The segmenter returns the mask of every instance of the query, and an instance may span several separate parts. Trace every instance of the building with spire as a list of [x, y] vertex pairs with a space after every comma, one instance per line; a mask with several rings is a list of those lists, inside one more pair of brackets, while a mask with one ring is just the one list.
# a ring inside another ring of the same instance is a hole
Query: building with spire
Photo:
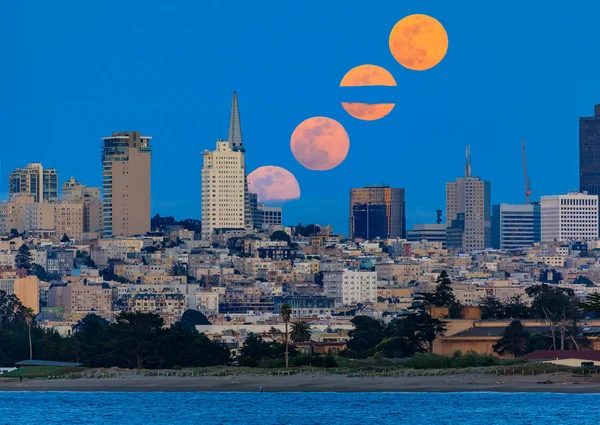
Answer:
[[470, 148], [467, 145], [464, 176], [446, 184], [447, 238], [447, 248], [463, 250], [469, 252], [491, 247], [491, 183], [472, 175]]
[[237, 93], [233, 93], [230, 123], [227, 142], [219, 138], [216, 143], [216, 149], [212, 151], [207, 150], [202, 153], [204, 160], [202, 170], [202, 239], [209, 242], [215, 229], [241, 229], [252, 228], [253, 222], [250, 199], [248, 189], [245, 161], [245, 149], [243, 143]]

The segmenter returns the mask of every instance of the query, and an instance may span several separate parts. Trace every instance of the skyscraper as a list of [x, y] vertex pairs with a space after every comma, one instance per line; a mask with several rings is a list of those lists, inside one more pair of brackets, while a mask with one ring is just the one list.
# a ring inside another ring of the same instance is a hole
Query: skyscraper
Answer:
[[[446, 187], [446, 205], [448, 229], [452, 228], [456, 219], [458, 228], [462, 227], [462, 217], [458, 214], [464, 214], [464, 225], [462, 249], [468, 252], [483, 249], [491, 246], [491, 226], [490, 215], [491, 185], [489, 181], [484, 181], [477, 177], [472, 177], [472, 171], [470, 151], [470, 147], [467, 145], [466, 154], [465, 174], [454, 182], [447, 182]], [[448, 243], [448, 249], [455, 245], [456, 234], [453, 233], [453, 244]]]
[[207, 150], [202, 153], [204, 160], [202, 171], [202, 240], [210, 241], [214, 229], [240, 229], [253, 227], [253, 214], [248, 189], [245, 162], [245, 149], [243, 144], [237, 96], [235, 91], [233, 94], [229, 133], [227, 141], [217, 140], [216, 149], [212, 151]]
[[600, 104], [595, 105], [594, 117], [581, 117], [579, 121], [579, 149], [580, 171], [580, 191], [585, 191], [590, 195], [600, 195]]
[[560, 241], [579, 241], [594, 240], [598, 239], [598, 195], [590, 195], [584, 192], [582, 193], [572, 192], [565, 195], [545, 196], [541, 197], [541, 242]]
[[379, 238], [383, 239], [390, 238], [404, 238], [406, 234], [404, 188], [392, 188], [388, 186], [382, 185], [380, 186], [366, 186], [362, 188], [354, 188], [350, 190], [349, 234], [350, 238], [360, 238], [369, 240]]
[[130, 132], [113, 132], [111, 136], [103, 138], [102, 160], [103, 168], [103, 237], [141, 235], [150, 231], [150, 197], [151, 157], [152, 149], [150, 145], [151, 137], [144, 136], [139, 132], [128, 131]]
[[58, 202], [58, 175], [55, 169], [51, 168], [46, 169], [39, 163], [32, 163], [23, 168], [17, 168], [9, 175], [9, 190], [10, 196], [25, 195], [32, 196], [35, 202]]
[[492, 223], [492, 248], [507, 250], [531, 246], [536, 242], [541, 241], [541, 228], [540, 203], [534, 203], [532, 204], [501, 204], [493, 206]]

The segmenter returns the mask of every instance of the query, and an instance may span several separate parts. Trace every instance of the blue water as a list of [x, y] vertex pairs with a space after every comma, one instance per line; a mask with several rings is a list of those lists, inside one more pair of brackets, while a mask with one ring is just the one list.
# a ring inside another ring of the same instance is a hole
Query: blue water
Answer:
[[0, 424], [5, 425], [97, 425], [164, 425], [197, 424], [201, 425], [234, 424], [261, 425], [266, 424], [301, 425], [405, 424], [466, 425], [539, 424], [574, 425], [597, 423], [600, 412], [600, 395], [497, 393], [229, 393], [140, 393], [0, 392]]

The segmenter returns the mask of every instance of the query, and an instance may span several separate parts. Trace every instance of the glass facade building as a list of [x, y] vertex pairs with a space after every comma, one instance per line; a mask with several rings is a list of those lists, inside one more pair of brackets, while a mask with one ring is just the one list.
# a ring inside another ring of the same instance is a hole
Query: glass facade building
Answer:
[[378, 238], [384, 239], [389, 238], [405, 238], [406, 234], [404, 188], [391, 188], [385, 185], [380, 186], [367, 186], [363, 188], [354, 188], [350, 190], [350, 206], [349, 237], [370, 240]]
[[531, 204], [504, 204], [494, 205], [492, 209], [492, 247], [496, 249], [504, 249], [502, 250], [517, 249], [530, 246], [541, 240], [541, 211], [539, 202]]

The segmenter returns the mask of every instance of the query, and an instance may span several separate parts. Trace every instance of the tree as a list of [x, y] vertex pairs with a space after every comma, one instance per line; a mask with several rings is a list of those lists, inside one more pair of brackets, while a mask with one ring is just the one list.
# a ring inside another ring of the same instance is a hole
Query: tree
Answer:
[[310, 340], [312, 332], [311, 331], [311, 327], [309, 323], [304, 321], [297, 321], [291, 325], [292, 327], [290, 335], [291, 339], [294, 343], [301, 342], [305, 342]]
[[573, 282], [573, 284], [581, 284], [586, 286], [587, 287], [592, 287], [594, 286], [594, 282], [592, 280], [585, 276], [579, 275]]
[[273, 232], [270, 237], [271, 242], [272, 241], [283, 241], [289, 244], [291, 240], [289, 235], [284, 231], [279, 230], [274, 232]]
[[28, 247], [24, 243], [19, 249], [15, 258], [15, 264], [16, 268], [23, 269], [27, 270], [29, 273], [31, 266], [32, 256]]
[[159, 315], [152, 313], [140, 313], [142, 312], [128, 313], [122, 312], [117, 315], [115, 324], [111, 328], [116, 334], [113, 349], [116, 353], [122, 355], [125, 359], [129, 358], [133, 358], [134, 362], [128, 362], [128, 364], [142, 370], [147, 363], [154, 363], [159, 361], [157, 342], [164, 332], [163, 328], [164, 324], [164, 320]]
[[11, 329], [16, 324], [25, 319], [25, 308], [18, 298], [13, 294], [7, 294], [7, 292], [0, 290], [0, 330], [7, 329]]
[[32, 263], [31, 266], [30, 270], [30, 274], [37, 277], [40, 281], [47, 281], [47, 275], [46, 271], [43, 267], [36, 263]]
[[554, 269], [549, 270], [545, 269], [546, 270], [541, 270], [539, 276], [539, 281], [543, 283], [550, 283], [557, 284], [561, 282], [562, 278], [562, 274]]
[[285, 353], [283, 345], [277, 342], [266, 343], [259, 335], [253, 333], [249, 333], [245, 340], [240, 353], [239, 363], [243, 366], [249, 366], [254, 367], [258, 366], [260, 362], [264, 360], [281, 358]]
[[354, 317], [350, 322], [354, 325], [354, 329], [350, 330], [348, 334], [349, 338], [344, 355], [348, 357], [361, 358], [367, 358], [374, 354], [377, 346], [381, 343], [385, 335], [383, 326], [380, 321], [366, 316], [360, 315]]
[[580, 307], [582, 308], [585, 313], [591, 314], [595, 317], [600, 317], [600, 293], [592, 293], [587, 295], [584, 302], [580, 303]]
[[[569, 288], [563, 288], [552, 285], [543, 284], [541, 285], [536, 285], [526, 288], [527, 295], [533, 299], [531, 310], [534, 316], [539, 319], [545, 320], [549, 323], [553, 341], [552, 348], [556, 349], [564, 350], [567, 337], [571, 339], [576, 347], [579, 346], [573, 334], [575, 332], [569, 331], [569, 327], [575, 328], [576, 322], [581, 317], [581, 312], [579, 306], [574, 297], [574, 291]], [[556, 333], [558, 329], [560, 333], [560, 349], [557, 344]]]
[[530, 334], [524, 328], [521, 322], [517, 320], [513, 320], [505, 329], [502, 333], [500, 339], [493, 346], [493, 350], [500, 355], [502, 355], [506, 352], [512, 353], [515, 358], [521, 356], [524, 352], [525, 347], [529, 339]]
[[15, 238], [20, 236], [19, 232], [15, 228], [11, 228], [10, 233], [10, 238]]
[[26, 308], [24, 314], [26, 323], [28, 328], [29, 346], [29, 359], [33, 361], [33, 348], [31, 330], [33, 323], [34, 325], [35, 319], [35, 315], [32, 309], [28, 308]]
[[60, 242], [63, 243], [69, 243], [71, 241], [68, 235], [65, 232], [62, 237]]
[[452, 283], [446, 271], [443, 269], [438, 277], [435, 292], [431, 293], [422, 293], [414, 298], [426, 307], [432, 306], [448, 308], [448, 317], [452, 319], [461, 318], [462, 312], [462, 308], [457, 301], [452, 289]]
[[289, 345], [288, 324], [290, 320], [292, 311], [290, 305], [286, 303], [281, 306], [281, 314], [282, 318], [285, 323], [285, 354], [286, 368], [289, 368]]
[[324, 275], [322, 271], [318, 271], [320, 272], [314, 274], [314, 283], [322, 287], [323, 285], [323, 279]]
[[481, 303], [481, 318], [484, 320], [497, 320], [502, 319], [506, 317], [506, 312], [504, 304], [497, 298], [492, 296], [487, 296]]
[[516, 319], [526, 319], [530, 318], [532, 314], [531, 309], [523, 300], [521, 295], [514, 295], [508, 299], [504, 305], [505, 314], [505, 318]]
[[179, 323], [184, 327], [189, 328], [194, 328], [198, 325], [211, 325], [211, 323], [203, 313], [197, 310], [191, 309], [187, 309], [183, 314], [181, 318]]
[[172, 272], [173, 276], [186, 276], [187, 274], [187, 268], [185, 263], [178, 262], [178, 263], [173, 266]]

